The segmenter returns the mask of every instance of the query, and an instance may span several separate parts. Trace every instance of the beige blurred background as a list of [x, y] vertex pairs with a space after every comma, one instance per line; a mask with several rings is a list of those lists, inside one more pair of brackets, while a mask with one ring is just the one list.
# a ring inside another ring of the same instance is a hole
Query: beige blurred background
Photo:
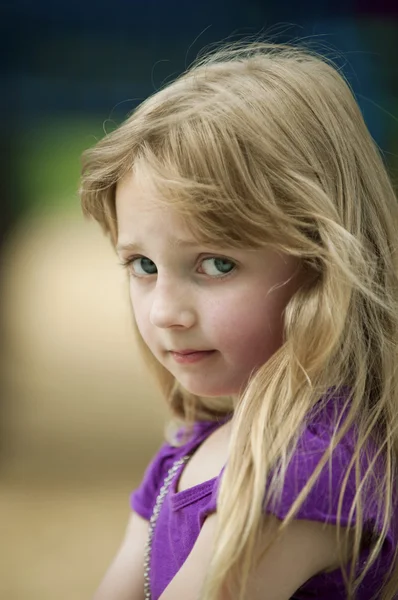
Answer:
[[129, 493], [140, 481], [145, 467], [161, 440], [166, 414], [164, 405], [149, 380], [134, 343], [125, 277], [110, 244], [103, 236], [98, 225], [83, 221], [77, 201], [68, 203], [73, 209], [31, 215], [20, 222], [8, 237], [3, 253], [2, 290], [2, 411], [0, 507], [1, 521], [0, 598], [6, 600], [86, 600], [91, 597], [122, 537], [129, 513]]

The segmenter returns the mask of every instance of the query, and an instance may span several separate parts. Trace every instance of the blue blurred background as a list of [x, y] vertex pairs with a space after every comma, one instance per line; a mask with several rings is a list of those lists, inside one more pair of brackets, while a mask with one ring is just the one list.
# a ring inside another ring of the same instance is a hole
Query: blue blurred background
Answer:
[[160, 443], [167, 413], [137, 354], [132, 333], [126, 285], [112, 249], [95, 224], [83, 221], [77, 194], [81, 152], [123, 120], [138, 103], [185, 69], [205, 46], [221, 40], [234, 40], [261, 33], [279, 42], [310, 38], [337, 60], [354, 89], [369, 128], [382, 151], [393, 180], [398, 181], [398, 4], [396, 0], [275, 1], [245, 0], [162, 1], [150, 0], [77, 1], [14, 0], [0, 6], [1, 56], [3, 87], [0, 97], [1, 118], [0, 317], [1, 383], [0, 416], [0, 498], [1, 504], [0, 597], [8, 600], [89, 599], [121, 539], [129, 510], [129, 493], [140, 480], [145, 466]]

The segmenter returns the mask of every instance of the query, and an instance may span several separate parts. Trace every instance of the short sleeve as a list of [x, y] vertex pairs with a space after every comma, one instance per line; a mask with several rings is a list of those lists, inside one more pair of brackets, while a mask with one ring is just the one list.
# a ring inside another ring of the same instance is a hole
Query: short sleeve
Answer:
[[[354, 450], [353, 433], [349, 432], [340, 442], [333, 451], [332, 456], [326, 463], [309, 493], [296, 513], [295, 518], [311, 520], [334, 525], [338, 524], [338, 514], [339, 498]], [[320, 424], [306, 426], [288, 465], [281, 495], [277, 502], [264, 506], [264, 511], [273, 514], [283, 520], [287, 515], [298, 496], [308, 482], [331, 443], [332, 431]], [[350, 512], [356, 494], [355, 471], [352, 467], [348, 476], [341, 508], [340, 522], [342, 526], [355, 525], [355, 514], [350, 518]], [[365, 466], [362, 461], [362, 474]]]
[[[355, 514], [350, 518], [350, 513], [356, 493], [355, 468], [351, 468], [348, 477], [342, 504], [340, 519], [338, 519], [339, 498], [342, 488], [355, 447], [355, 436], [353, 430], [349, 430], [333, 451], [331, 459], [327, 461], [311, 490], [295, 515], [296, 519], [310, 520], [335, 525], [340, 521], [341, 525], [354, 525], [356, 521]], [[306, 485], [322, 457], [329, 447], [334, 430], [329, 421], [324, 422], [320, 421], [307, 424], [289, 461], [280, 497], [273, 503], [264, 504], [263, 508], [265, 513], [274, 515], [282, 520], [286, 517], [298, 496]], [[374, 490], [371, 483], [366, 488], [366, 504], [362, 518], [365, 527], [370, 530], [380, 531], [382, 527], [381, 519], [375, 500]], [[217, 510], [217, 498], [223, 471], [215, 482], [212, 495], [206, 508], [201, 515], [201, 525], [207, 515]], [[368, 464], [364, 457], [361, 461], [361, 473], [365, 473]], [[366, 452], [367, 457], [372, 455]]]

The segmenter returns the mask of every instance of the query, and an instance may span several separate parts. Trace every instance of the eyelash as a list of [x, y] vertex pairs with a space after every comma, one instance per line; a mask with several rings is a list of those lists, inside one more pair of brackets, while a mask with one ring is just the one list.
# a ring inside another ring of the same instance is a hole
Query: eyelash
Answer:
[[130, 258], [125, 260], [119, 261], [120, 266], [121, 266], [124, 268], [128, 268], [132, 263], [132, 262], [138, 258], [140, 257], [138, 256], [134, 256]]
[[[232, 260], [222, 256], [214, 255], [204, 257], [201, 261], [201, 264], [205, 260], [211, 259], [215, 259], [219, 258], [227, 261], [234, 265], [233, 269], [227, 273], [218, 277], [213, 277], [213, 279], [224, 279], [233, 274], [236, 270], [237, 266], [236, 262]], [[142, 255], [136, 255], [124, 260], [120, 261], [119, 264], [124, 268], [128, 270], [134, 261], [139, 258], [146, 258]], [[134, 273], [131, 274], [139, 279], [140, 278]], [[147, 277], [151, 276], [148, 273]], [[141, 278], [145, 278], [143, 275]], [[212, 276], [207, 276], [210, 277]]]

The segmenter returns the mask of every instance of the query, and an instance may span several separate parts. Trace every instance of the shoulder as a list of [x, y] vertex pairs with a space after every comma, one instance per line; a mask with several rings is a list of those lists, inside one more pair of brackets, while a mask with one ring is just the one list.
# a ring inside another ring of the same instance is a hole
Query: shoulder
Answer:
[[[304, 426], [296, 444], [289, 456], [283, 479], [277, 477], [280, 484], [280, 494], [268, 502], [264, 501], [264, 512], [273, 515], [281, 520], [285, 519], [301, 492], [306, 489], [305, 498], [295, 515], [296, 519], [315, 521], [328, 525], [352, 526], [356, 524], [351, 510], [357, 496], [358, 487], [353, 459], [356, 451], [356, 433], [354, 428], [350, 429], [337, 444], [334, 442], [337, 430], [342, 424], [342, 414], [345, 398], [337, 398], [309, 417]], [[379, 516], [377, 503], [370, 501], [376, 491], [367, 485], [367, 500], [364, 510], [363, 518], [375, 529], [379, 529], [382, 523], [375, 523]], [[201, 524], [210, 513], [216, 511], [218, 491], [223, 474], [224, 468], [215, 482], [213, 493], [206, 508], [201, 515]], [[372, 459], [372, 454], [367, 447], [361, 457], [361, 473], [365, 473]], [[334, 448], [318, 475], [314, 475], [320, 462], [333, 444]], [[273, 471], [267, 483], [264, 492], [268, 490], [271, 479], [275, 480], [275, 471]], [[339, 517], [339, 501], [342, 500], [341, 512]], [[312, 485], [312, 475], [315, 480]], [[375, 481], [374, 477], [369, 480]]]
[[[355, 519], [351, 521], [351, 509], [357, 495], [358, 487], [356, 476], [355, 456], [357, 449], [357, 434], [354, 426], [349, 428], [343, 437], [337, 442], [337, 434], [344, 421], [344, 399], [337, 398], [331, 403], [327, 404], [312, 417], [308, 418], [295, 447], [290, 455], [284, 476], [281, 494], [277, 503], [267, 506], [267, 509], [280, 519], [284, 519], [296, 499], [305, 488], [309, 489], [301, 506], [296, 515], [297, 518], [318, 521], [335, 526], [339, 521], [342, 526], [355, 525]], [[360, 476], [361, 482], [370, 463], [371, 450], [368, 446], [359, 452]], [[341, 519], [338, 519], [338, 507], [341, 500]], [[318, 471], [322, 460], [324, 464]]]
[[170, 441], [163, 442], [145, 470], [143, 478], [140, 485], [132, 492], [130, 503], [133, 510], [142, 517], [149, 520], [152, 514], [158, 493], [168, 472], [174, 463], [191, 451], [208, 435], [208, 431], [214, 428], [214, 424], [209, 422], [196, 422], [192, 429], [182, 426], [175, 432], [173, 443]]
[[[384, 520], [386, 508], [384, 504], [386, 497], [380, 495], [380, 482], [384, 477], [385, 462], [373, 437], [362, 446], [358, 446], [358, 429], [354, 423], [336, 444], [337, 435], [344, 422], [345, 398], [338, 399], [327, 405], [313, 418], [308, 420], [290, 458], [282, 485], [280, 498], [273, 503], [265, 504], [264, 511], [282, 520], [287, 516], [302, 491], [303, 499], [294, 517], [296, 519], [316, 522], [331, 527], [330, 532], [336, 531], [334, 526], [339, 525], [347, 531], [353, 531], [358, 524], [362, 529], [361, 550], [365, 556], [374, 539], [382, 536], [381, 560], [389, 565], [398, 540], [398, 504], [393, 496], [391, 517], [386, 530]], [[329, 457], [320, 470], [316, 470], [327, 452]]]

